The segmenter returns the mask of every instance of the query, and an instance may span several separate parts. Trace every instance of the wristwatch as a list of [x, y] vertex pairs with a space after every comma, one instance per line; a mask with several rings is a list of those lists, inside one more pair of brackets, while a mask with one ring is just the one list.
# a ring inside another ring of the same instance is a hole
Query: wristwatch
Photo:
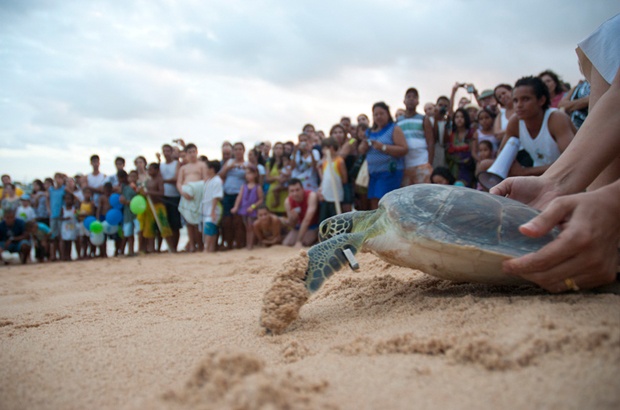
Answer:
[[382, 151], [385, 152], [386, 152], [387, 148], [387, 147], [384, 143], [382, 146]]

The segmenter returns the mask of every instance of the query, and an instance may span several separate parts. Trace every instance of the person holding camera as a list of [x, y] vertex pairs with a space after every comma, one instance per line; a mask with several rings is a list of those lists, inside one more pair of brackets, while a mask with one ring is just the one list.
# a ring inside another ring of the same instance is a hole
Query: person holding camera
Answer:
[[446, 146], [447, 142], [446, 137], [449, 133], [449, 127], [451, 127], [450, 115], [448, 113], [448, 107], [451, 101], [445, 96], [440, 96], [437, 100], [435, 106], [433, 124], [433, 132], [435, 144], [433, 162], [432, 161], [433, 168], [442, 167], [446, 167], [447, 163], [446, 158]]
[[302, 183], [304, 189], [316, 192], [318, 188], [318, 173], [317, 166], [321, 157], [319, 151], [313, 148], [311, 144], [311, 136], [305, 133], [303, 133], [298, 136], [298, 142], [293, 153], [293, 168], [291, 178], [299, 179]]

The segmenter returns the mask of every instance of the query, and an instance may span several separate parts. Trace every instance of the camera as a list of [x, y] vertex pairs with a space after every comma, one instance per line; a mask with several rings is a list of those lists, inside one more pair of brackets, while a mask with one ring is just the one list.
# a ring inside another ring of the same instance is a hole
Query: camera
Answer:
[[466, 88], [467, 92], [471, 94], [472, 93], [474, 92], [474, 86], [470, 84], [471, 85], [467, 85]]
[[444, 116], [447, 112], [447, 108], [443, 106], [441, 106], [439, 110], [440, 115]]

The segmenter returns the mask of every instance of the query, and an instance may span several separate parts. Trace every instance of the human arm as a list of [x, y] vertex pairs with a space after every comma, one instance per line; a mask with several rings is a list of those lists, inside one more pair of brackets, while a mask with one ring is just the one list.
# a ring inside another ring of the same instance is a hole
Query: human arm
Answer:
[[408, 146], [406, 140], [402, 131], [400, 127], [396, 126], [395, 125], [392, 137], [393, 143], [392, 145], [387, 144], [383, 144], [375, 140], [371, 141], [372, 147], [389, 155], [395, 157], [401, 157], [406, 155], [408, 151]]
[[248, 214], [254, 211], [259, 205], [263, 203], [264, 196], [264, 192], [261, 185], [257, 184], [257, 200], [255, 203], [251, 204], [247, 210]]
[[306, 210], [306, 214], [301, 222], [297, 238], [297, 242], [295, 244], [296, 247], [303, 247], [302, 240], [309, 228], [310, 224], [314, 217], [318, 209], [318, 198], [316, 192], [311, 192], [308, 197], [308, 206]]
[[552, 200], [542, 213], [519, 228], [522, 234], [532, 237], [540, 237], [552, 230], [556, 225], [560, 226], [561, 232], [557, 238], [537, 252], [528, 254], [519, 258], [507, 260], [503, 264], [504, 272], [522, 277], [535, 283], [552, 292], [560, 292], [568, 290], [567, 278], [582, 289], [587, 289], [613, 282], [615, 278], [618, 264], [618, 245], [620, 238], [620, 179], [614, 183], [590, 192], [565, 196]]
[[479, 134], [477, 130], [473, 133], [473, 134], [469, 144], [470, 148], [470, 152], [475, 161], [478, 162], [480, 161], [478, 155], [478, 142]]
[[193, 196], [190, 195], [183, 191], [182, 186], [183, 188], [183, 184], [185, 177], [185, 169], [186, 168], [182, 167], [178, 170], [178, 177], [176, 183], [177, 189], [181, 195], [183, 197], [187, 200], [192, 200]]
[[434, 159], [435, 145], [435, 138], [434, 134], [433, 125], [430, 120], [426, 115], [423, 121], [423, 127], [424, 131], [425, 139], [427, 143], [428, 151], [428, 163], [431, 165]]
[[558, 108], [564, 111], [569, 114], [577, 110], [583, 110], [588, 108], [589, 104], [590, 96], [588, 95], [575, 100], [571, 100], [572, 96], [579, 85], [574, 87], [568, 92], [564, 96], [559, 103]]
[[456, 93], [458, 90], [462, 85], [461, 83], [456, 82], [453, 86], [451, 91], [450, 100], [448, 108], [448, 114], [451, 118], [452, 117], [454, 113], [454, 105], [455, 97]]
[[343, 184], [349, 183], [348, 182], [348, 175], [346, 167], [346, 165], [343, 159], [342, 158], [339, 162], [338, 160], [338, 166], [339, 172], [341, 176], [341, 180]]
[[233, 207], [230, 212], [233, 214], [237, 214], [245, 188], [245, 184], [244, 186], [242, 186], [236, 198], [235, 203]]

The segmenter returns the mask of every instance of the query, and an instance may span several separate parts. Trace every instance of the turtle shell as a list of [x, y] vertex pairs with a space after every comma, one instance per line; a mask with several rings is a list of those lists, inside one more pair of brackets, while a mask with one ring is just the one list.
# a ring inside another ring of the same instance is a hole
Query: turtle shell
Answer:
[[457, 247], [465, 246], [512, 257], [517, 257], [538, 250], [552, 240], [558, 233], [557, 229], [540, 238], [530, 238], [520, 233], [518, 227], [539, 214], [537, 210], [511, 199], [468, 188], [433, 184], [418, 184], [395, 190], [383, 197], [379, 204], [384, 209], [393, 228], [399, 230], [402, 238], [415, 240], [421, 238]]

